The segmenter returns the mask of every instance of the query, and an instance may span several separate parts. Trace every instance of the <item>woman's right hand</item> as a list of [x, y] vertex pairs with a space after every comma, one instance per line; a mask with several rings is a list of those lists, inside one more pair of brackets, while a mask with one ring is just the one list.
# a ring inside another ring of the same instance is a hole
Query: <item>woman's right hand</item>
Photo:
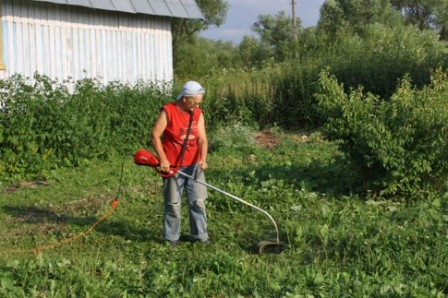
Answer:
[[170, 169], [170, 164], [168, 160], [167, 159], [160, 161], [160, 171], [164, 173], [168, 173]]

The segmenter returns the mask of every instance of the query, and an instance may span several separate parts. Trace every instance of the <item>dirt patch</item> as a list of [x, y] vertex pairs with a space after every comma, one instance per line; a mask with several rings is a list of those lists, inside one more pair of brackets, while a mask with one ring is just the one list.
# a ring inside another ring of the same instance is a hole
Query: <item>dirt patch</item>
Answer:
[[54, 221], [58, 220], [60, 216], [58, 216], [50, 210], [40, 209], [33, 206], [21, 208], [17, 207], [6, 207], [4, 208], [7, 212], [15, 214], [9, 218], [5, 221], [7, 224], [28, 223], [39, 223], [44, 222], [49, 220]]
[[85, 220], [90, 221], [92, 217], [96, 217], [104, 211], [104, 209], [110, 206], [109, 202], [110, 202], [115, 198], [111, 196], [101, 195], [99, 196], [93, 196], [57, 206], [50, 205], [45, 207], [37, 206], [7, 206], [3, 207], [5, 212], [11, 214], [5, 221], [6, 224], [18, 224], [22, 223], [35, 224], [41, 224], [50, 223], [65, 224], [71, 222], [82, 222]]
[[21, 189], [27, 188], [29, 189], [33, 189], [44, 186], [48, 186], [50, 183], [46, 181], [22, 181], [24, 182], [16, 183], [12, 184], [6, 187], [3, 191], [3, 193], [8, 194], [14, 193], [15, 192]]
[[112, 201], [115, 197], [111, 195], [92, 195], [92, 196], [68, 203], [64, 204], [58, 211], [63, 211], [70, 214], [79, 214], [83, 215], [98, 214], [105, 206], [110, 207], [107, 203]]
[[270, 131], [263, 131], [255, 134], [255, 138], [256, 144], [260, 146], [269, 150], [271, 150], [277, 145], [281, 142], [279, 138], [274, 135], [275, 134]]
[[305, 132], [301, 132], [287, 133], [281, 134], [280, 136], [268, 130], [255, 133], [255, 141], [258, 146], [271, 150], [274, 148], [284, 140], [286, 139], [294, 143], [299, 144], [310, 142], [310, 137], [309, 133]]

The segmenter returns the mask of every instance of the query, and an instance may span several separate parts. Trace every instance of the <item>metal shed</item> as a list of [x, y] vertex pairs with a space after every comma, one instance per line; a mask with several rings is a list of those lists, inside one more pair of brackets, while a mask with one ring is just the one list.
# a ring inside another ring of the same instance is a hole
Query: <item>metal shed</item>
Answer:
[[201, 12], [194, 0], [0, 0], [1, 21], [0, 36], [1, 47], [0, 58], [0, 79], [18, 73], [31, 79], [36, 72], [60, 81], [70, 79], [74, 81], [85, 78], [95, 78], [104, 83], [114, 81], [133, 83], [140, 81], [160, 83], [173, 81], [173, 71], [171, 23], [172, 18], [184, 18], [191, 19], [204, 18]]

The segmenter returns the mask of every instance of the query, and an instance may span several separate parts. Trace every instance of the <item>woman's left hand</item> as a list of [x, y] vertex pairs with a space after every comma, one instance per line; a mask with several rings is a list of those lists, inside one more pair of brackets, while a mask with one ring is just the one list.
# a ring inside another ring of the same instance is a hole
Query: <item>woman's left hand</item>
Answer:
[[208, 167], [207, 162], [205, 161], [200, 161], [199, 164], [201, 170], [206, 170]]

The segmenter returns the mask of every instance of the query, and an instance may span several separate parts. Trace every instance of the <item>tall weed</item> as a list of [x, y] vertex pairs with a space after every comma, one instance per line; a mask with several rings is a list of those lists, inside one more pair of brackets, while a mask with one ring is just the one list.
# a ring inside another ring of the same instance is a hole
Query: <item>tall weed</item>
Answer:
[[263, 126], [272, 121], [272, 113], [276, 89], [276, 86], [271, 83], [271, 70], [258, 71], [252, 70], [224, 70], [203, 80], [206, 87], [206, 99], [203, 108], [205, 112], [207, 122], [213, 127], [217, 127], [221, 124], [237, 121], [250, 126], [258, 125]]
[[130, 86], [112, 82], [105, 86], [92, 79], [86, 79], [75, 83], [73, 91], [69, 92], [65, 84], [51, 80], [47, 77], [36, 74], [32, 86], [19, 75], [0, 81], [2, 109], [0, 113], [0, 174], [11, 179], [45, 176], [53, 169], [63, 166], [80, 166], [95, 158], [105, 158], [114, 153], [132, 153], [136, 148], [148, 145], [150, 129], [163, 103], [171, 99], [162, 92], [160, 86], [141, 84]]

